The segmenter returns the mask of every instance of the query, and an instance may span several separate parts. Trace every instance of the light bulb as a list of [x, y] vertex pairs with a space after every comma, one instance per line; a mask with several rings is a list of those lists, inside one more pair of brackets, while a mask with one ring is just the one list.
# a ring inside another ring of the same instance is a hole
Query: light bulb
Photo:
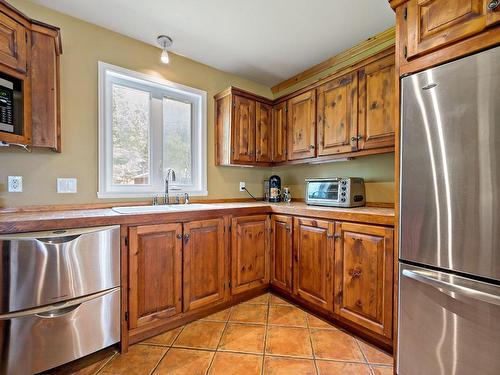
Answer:
[[168, 64], [169, 62], [169, 57], [168, 53], [166, 49], [164, 49], [161, 54], [161, 62], [165, 64]]

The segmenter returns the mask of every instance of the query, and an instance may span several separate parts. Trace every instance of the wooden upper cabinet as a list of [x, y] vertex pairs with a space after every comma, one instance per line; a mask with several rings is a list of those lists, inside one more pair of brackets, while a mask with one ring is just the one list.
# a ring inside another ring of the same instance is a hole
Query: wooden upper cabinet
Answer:
[[410, 59], [446, 46], [480, 33], [489, 27], [497, 24], [500, 20], [500, 6], [490, 10], [497, 0], [411, 0], [406, 3], [406, 17], [407, 27], [406, 38], [407, 58]]
[[224, 221], [221, 217], [217, 219], [189, 222], [184, 225], [183, 274], [183, 298], [184, 312], [224, 301], [225, 297], [225, 283], [227, 279], [226, 264], [226, 250], [224, 228]]
[[268, 163], [272, 161], [272, 106], [261, 102], [256, 102], [256, 119], [255, 142], [256, 143], [255, 150], [255, 161]]
[[362, 150], [394, 146], [395, 142], [395, 124], [396, 126], [394, 106], [396, 102], [395, 83], [395, 56], [391, 55], [368, 65], [359, 70], [359, 92], [358, 149]]
[[274, 162], [283, 162], [287, 160], [287, 130], [286, 101], [274, 105], [273, 109], [272, 120], [273, 127], [272, 134], [273, 153], [272, 160]]
[[345, 223], [336, 223], [335, 270], [335, 313], [343, 318], [353, 322], [373, 332], [384, 336], [390, 339], [392, 335], [393, 261], [393, 229], [382, 227], [359, 224]]
[[287, 112], [288, 160], [296, 160], [316, 157], [316, 152], [315, 147], [316, 141], [315, 137], [316, 133], [316, 90], [313, 89], [304, 93], [289, 99], [287, 103]]
[[318, 145], [317, 156], [323, 156], [356, 151], [357, 139], [358, 85], [357, 73], [352, 73], [331, 81], [320, 86], [317, 90], [317, 141]]
[[129, 227], [129, 329], [132, 330], [144, 326], [153, 325], [182, 311], [182, 224], [167, 224]]
[[302, 299], [323, 309], [332, 312], [333, 310], [333, 281], [334, 249], [334, 223], [329, 221], [300, 218], [294, 218], [294, 244], [293, 293]]
[[256, 101], [248, 98], [237, 95], [235, 95], [233, 101], [234, 114], [233, 127], [234, 136], [233, 147], [233, 161], [238, 162], [251, 162], [255, 161], [255, 136], [256, 114]]
[[250, 215], [252, 216], [236, 217], [232, 219], [231, 262], [231, 291], [233, 295], [247, 291], [256, 288], [265, 286], [269, 281], [269, 236], [270, 220], [268, 215]]
[[27, 50], [29, 29], [19, 22], [4, 13], [0, 13], [0, 63], [15, 70], [25, 73], [27, 72]]
[[60, 55], [61, 53], [59, 41], [58, 31], [51, 29], [46, 29], [36, 26], [32, 32], [31, 63], [31, 69], [32, 83], [31, 87], [32, 101], [32, 146], [39, 147], [49, 148], [57, 152], [61, 152], [60, 120], [60, 83], [59, 79], [60, 71]]
[[215, 151], [216, 165], [267, 165], [271, 162], [272, 154], [272, 101], [266, 99], [236, 88], [232, 87], [215, 96]]
[[292, 245], [292, 236], [293, 218], [289, 216], [277, 215], [273, 215], [271, 218], [271, 270], [270, 281], [272, 285], [279, 288], [284, 291], [291, 292], [292, 282], [292, 254], [293, 250]]

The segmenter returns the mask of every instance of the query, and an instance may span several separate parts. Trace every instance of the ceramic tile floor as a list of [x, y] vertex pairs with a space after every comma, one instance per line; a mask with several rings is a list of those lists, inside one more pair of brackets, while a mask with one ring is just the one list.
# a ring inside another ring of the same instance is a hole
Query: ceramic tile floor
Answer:
[[135, 375], [152, 374], [156, 375], [165, 374], [173, 375], [234, 374], [242, 375], [259, 374], [279, 375], [302, 374], [389, 375], [393, 373], [391, 356], [346, 332], [327, 323], [272, 294], [265, 294], [249, 301], [131, 346], [128, 353], [121, 355], [112, 350], [100, 352], [83, 360], [50, 372], [52, 374], [98, 374], [103, 375], [120, 374]]

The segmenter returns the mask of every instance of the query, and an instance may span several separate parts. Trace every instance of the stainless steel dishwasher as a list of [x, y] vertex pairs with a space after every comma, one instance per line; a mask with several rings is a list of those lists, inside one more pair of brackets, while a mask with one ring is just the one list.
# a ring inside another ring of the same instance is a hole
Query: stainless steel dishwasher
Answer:
[[93, 228], [74, 229], [0, 236], [0, 375], [20, 375], [37, 373], [63, 364], [119, 342], [120, 338], [120, 266], [119, 225]]

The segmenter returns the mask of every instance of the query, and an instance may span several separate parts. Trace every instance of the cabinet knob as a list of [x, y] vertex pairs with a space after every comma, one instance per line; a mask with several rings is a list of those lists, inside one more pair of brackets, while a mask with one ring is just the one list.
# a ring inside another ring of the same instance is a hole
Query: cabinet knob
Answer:
[[189, 234], [185, 234], [184, 237], [184, 238], [186, 241], [189, 240], [190, 236]]
[[177, 239], [182, 239], [183, 235], [182, 237], [182, 234], [177, 234], [176, 238], [177, 236]]
[[314, 145], [310, 145], [309, 147], [311, 150], [316, 148], [315, 147]]
[[493, 11], [497, 9], [500, 4], [500, 0], [491, 0], [488, 4], [488, 9], [491, 11]]

